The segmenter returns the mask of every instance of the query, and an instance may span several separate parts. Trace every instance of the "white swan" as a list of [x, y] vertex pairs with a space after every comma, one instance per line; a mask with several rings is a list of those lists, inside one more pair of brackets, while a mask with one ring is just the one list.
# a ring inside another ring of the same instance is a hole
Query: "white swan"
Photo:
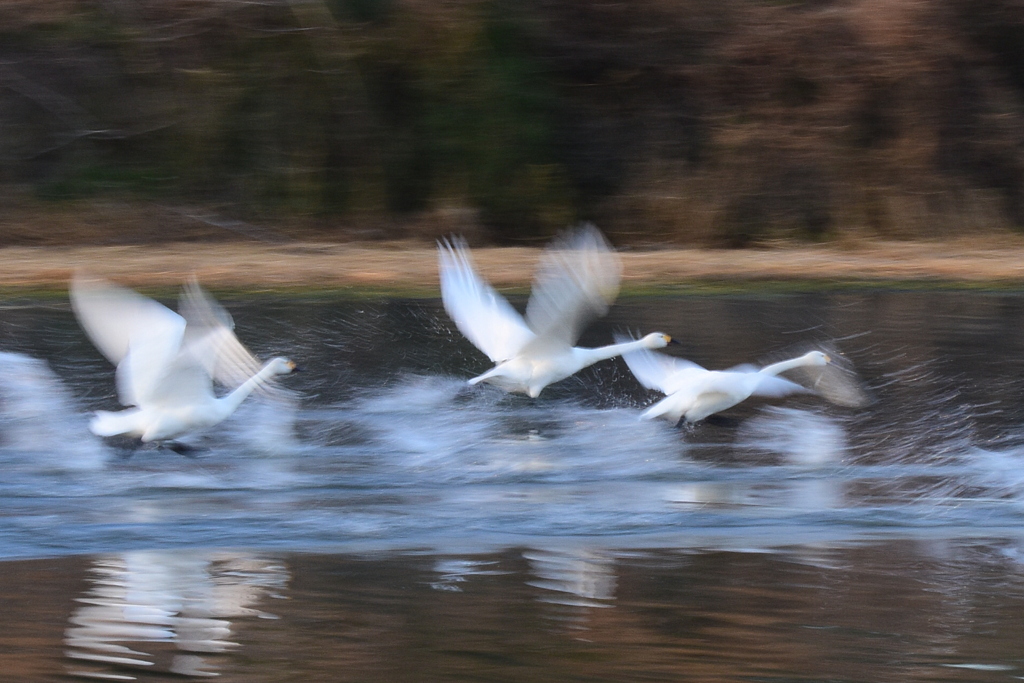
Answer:
[[832, 358], [820, 351], [811, 351], [799, 357], [769, 365], [760, 369], [748, 365], [721, 371], [711, 371], [689, 361], [647, 351], [637, 351], [624, 354], [623, 358], [638, 381], [647, 388], [664, 392], [666, 397], [645, 410], [640, 417], [645, 419], [663, 417], [674, 422], [697, 422], [713, 414], [734, 406], [752, 396], [781, 397], [797, 393], [813, 393], [804, 386], [777, 376], [780, 373], [802, 367], [828, 365]]
[[525, 319], [499, 294], [475, 273], [464, 239], [455, 238], [439, 242], [439, 266], [442, 300], [446, 310], [460, 331], [497, 365], [493, 369], [469, 380], [470, 384], [487, 382], [510, 392], [524, 393], [535, 399], [546, 386], [565, 378], [594, 363], [637, 349], [663, 348], [672, 340], [667, 334], [653, 333], [639, 340], [597, 348], [581, 348], [574, 345], [583, 329], [592, 319], [605, 314], [618, 292], [621, 269], [620, 261], [601, 233], [592, 225], [587, 224], [557, 239], [545, 250], [537, 269]]
[[[132, 435], [146, 442], [167, 442], [191, 432], [213, 426], [230, 416], [253, 390], [266, 387], [273, 377], [296, 371], [294, 362], [278, 356], [262, 366], [234, 336], [231, 316], [192, 280], [184, 287], [179, 304], [180, 315], [151, 299], [105, 281], [75, 275], [69, 290], [72, 306], [82, 328], [105, 357], [117, 366], [116, 379], [120, 403], [132, 408], [118, 412], [97, 411], [89, 427], [98, 436]], [[213, 392], [213, 379], [235, 389], [221, 398]]]

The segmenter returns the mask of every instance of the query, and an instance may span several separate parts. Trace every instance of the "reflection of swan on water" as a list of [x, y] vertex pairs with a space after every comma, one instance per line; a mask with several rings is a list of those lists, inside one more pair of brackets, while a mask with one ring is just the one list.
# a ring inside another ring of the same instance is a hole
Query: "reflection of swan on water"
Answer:
[[729, 370], [711, 371], [689, 361], [643, 350], [623, 354], [623, 358], [638, 381], [647, 388], [660, 391], [667, 396], [644, 411], [641, 416], [646, 419], [663, 417], [674, 422], [697, 422], [713, 414], [730, 408], [752, 396], [767, 397], [782, 397], [797, 393], [813, 393], [801, 385], [778, 376], [781, 373], [804, 367], [823, 367], [831, 362], [830, 357], [821, 351], [811, 351], [799, 357], [775, 363], [759, 369], [749, 366], [742, 366]]
[[470, 384], [485, 382], [509, 391], [537, 397], [547, 385], [566, 378], [595, 363], [635, 349], [662, 348], [672, 341], [666, 334], [652, 333], [642, 339], [598, 348], [582, 348], [574, 346], [584, 328], [591, 320], [605, 314], [618, 293], [621, 270], [619, 259], [601, 233], [591, 225], [586, 225], [555, 241], [544, 252], [535, 277], [525, 319], [499, 294], [475, 273], [465, 241], [456, 239], [439, 244], [439, 264], [441, 291], [444, 307], [461, 332], [496, 364], [490, 371], [469, 380]]
[[18, 353], [0, 353], [0, 424], [4, 447], [16, 451], [33, 453], [33, 465], [70, 469], [93, 469], [102, 467], [109, 454], [102, 444], [90, 434], [68, 391], [44, 361]]
[[104, 665], [151, 670], [155, 666], [180, 675], [211, 676], [213, 664], [196, 653], [223, 653], [238, 645], [228, 640], [231, 634], [231, 619], [266, 615], [254, 607], [262, 598], [278, 594], [289, 580], [286, 569], [276, 562], [239, 553], [172, 551], [134, 551], [98, 559], [93, 569], [92, 588], [78, 601], [82, 604], [72, 615], [65, 635], [66, 655], [77, 663], [68, 672], [79, 677], [116, 678]]
[[433, 589], [443, 591], [462, 592], [461, 584], [465, 583], [472, 576], [492, 576], [507, 573], [495, 568], [497, 561], [491, 560], [477, 560], [454, 558], [441, 558], [435, 564], [433, 570], [439, 575], [438, 579], [430, 584]]
[[526, 583], [531, 586], [545, 590], [537, 599], [544, 602], [576, 608], [599, 608], [612, 607], [617, 583], [614, 565], [614, 557], [607, 553], [589, 548], [578, 548], [542, 549], [531, 549], [522, 553], [530, 563], [532, 573], [537, 577]]
[[[78, 320], [97, 348], [115, 365], [119, 400], [131, 408], [116, 413], [99, 410], [89, 428], [100, 437], [124, 434], [139, 437], [144, 442], [167, 442], [196, 430], [212, 427], [231, 415], [254, 389], [265, 388], [275, 376], [291, 373], [296, 364], [284, 358], [274, 358], [260, 368], [258, 362], [235, 337], [231, 316], [193, 281], [184, 288], [180, 304], [181, 315], [130, 290], [102, 281], [75, 277], [70, 286], [71, 301]], [[214, 396], [213, 380], [235, 388], [223, 397]]]

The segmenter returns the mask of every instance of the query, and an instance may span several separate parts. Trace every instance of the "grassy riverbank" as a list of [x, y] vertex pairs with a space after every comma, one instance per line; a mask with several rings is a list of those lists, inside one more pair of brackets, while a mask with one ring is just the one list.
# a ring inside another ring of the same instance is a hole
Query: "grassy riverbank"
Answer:
[[[194, 272], [205, 285], [216, 288], [351, 289], [429, 293], [438, 287], [435, 246], [425, 241], [354, 243], [291, 242], [283, 244], [236, 241], [107, 246], [8, 247], [0, 250], [0, 289], [62, 289], [75, 268], [85, 269], [136, 287], [176, 286]], [[714, 286], [721, 283], [782, 282], [797, 286], [839, 286], [847, 284], [945, 283], [957, 286], [1024, 286], [1024, 238], [1008, 236], [957, 240], [901, 242], [861, 241], [852, 244], [802, 245], [782, 244], [768, 248], [741, 250], [674, 248], [622, 251], [625, 292], [666, 288]], [[540, 249], [529, 247], [484, 247], [473, 251], [479, 269], [490, 282], [501, 288], [527, 288]]]

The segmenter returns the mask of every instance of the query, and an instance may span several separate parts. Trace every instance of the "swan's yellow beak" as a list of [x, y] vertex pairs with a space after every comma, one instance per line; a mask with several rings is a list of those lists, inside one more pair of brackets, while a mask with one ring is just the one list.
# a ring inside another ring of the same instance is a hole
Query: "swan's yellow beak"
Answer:
[[291, 372], [300, 372], [302, 371], [300, 367], [296, 365], [297, 364], [293, 361], [289, 360], [287, 364]]
[[827, 354], [823, 354], [826, 363], [831, 363], [832, 361], [831, 357]]
[[676, 340], [674, 339], [670, 336], [666, 334], [667, 335], [663, 335], [666, 343], [668, 345], [679, 345], [680, 343]]

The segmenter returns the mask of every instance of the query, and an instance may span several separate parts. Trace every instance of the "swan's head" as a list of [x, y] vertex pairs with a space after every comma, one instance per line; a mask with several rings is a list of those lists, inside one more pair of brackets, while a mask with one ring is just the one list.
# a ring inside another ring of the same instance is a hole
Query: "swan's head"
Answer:
[[655, 332], [644, 336], [641, 340], [646, 348], [651, 349], [656, 349], [663, 348], [671, 344], [678, 344], [678, 342], [672, 339], [669, 335], [659, 332]]
[[293, 373], [301, 370], [294, 362], [289, 359], [282, 357], [276, 357], [271, 360], [268, 365], [274, 375], [284, 375]]
[[826, 354], [820, 351], [810, 351], [803, 356], [804, 365], [811, 366], [823, 366], [828, 364], [831, 362], [831, 358]]

